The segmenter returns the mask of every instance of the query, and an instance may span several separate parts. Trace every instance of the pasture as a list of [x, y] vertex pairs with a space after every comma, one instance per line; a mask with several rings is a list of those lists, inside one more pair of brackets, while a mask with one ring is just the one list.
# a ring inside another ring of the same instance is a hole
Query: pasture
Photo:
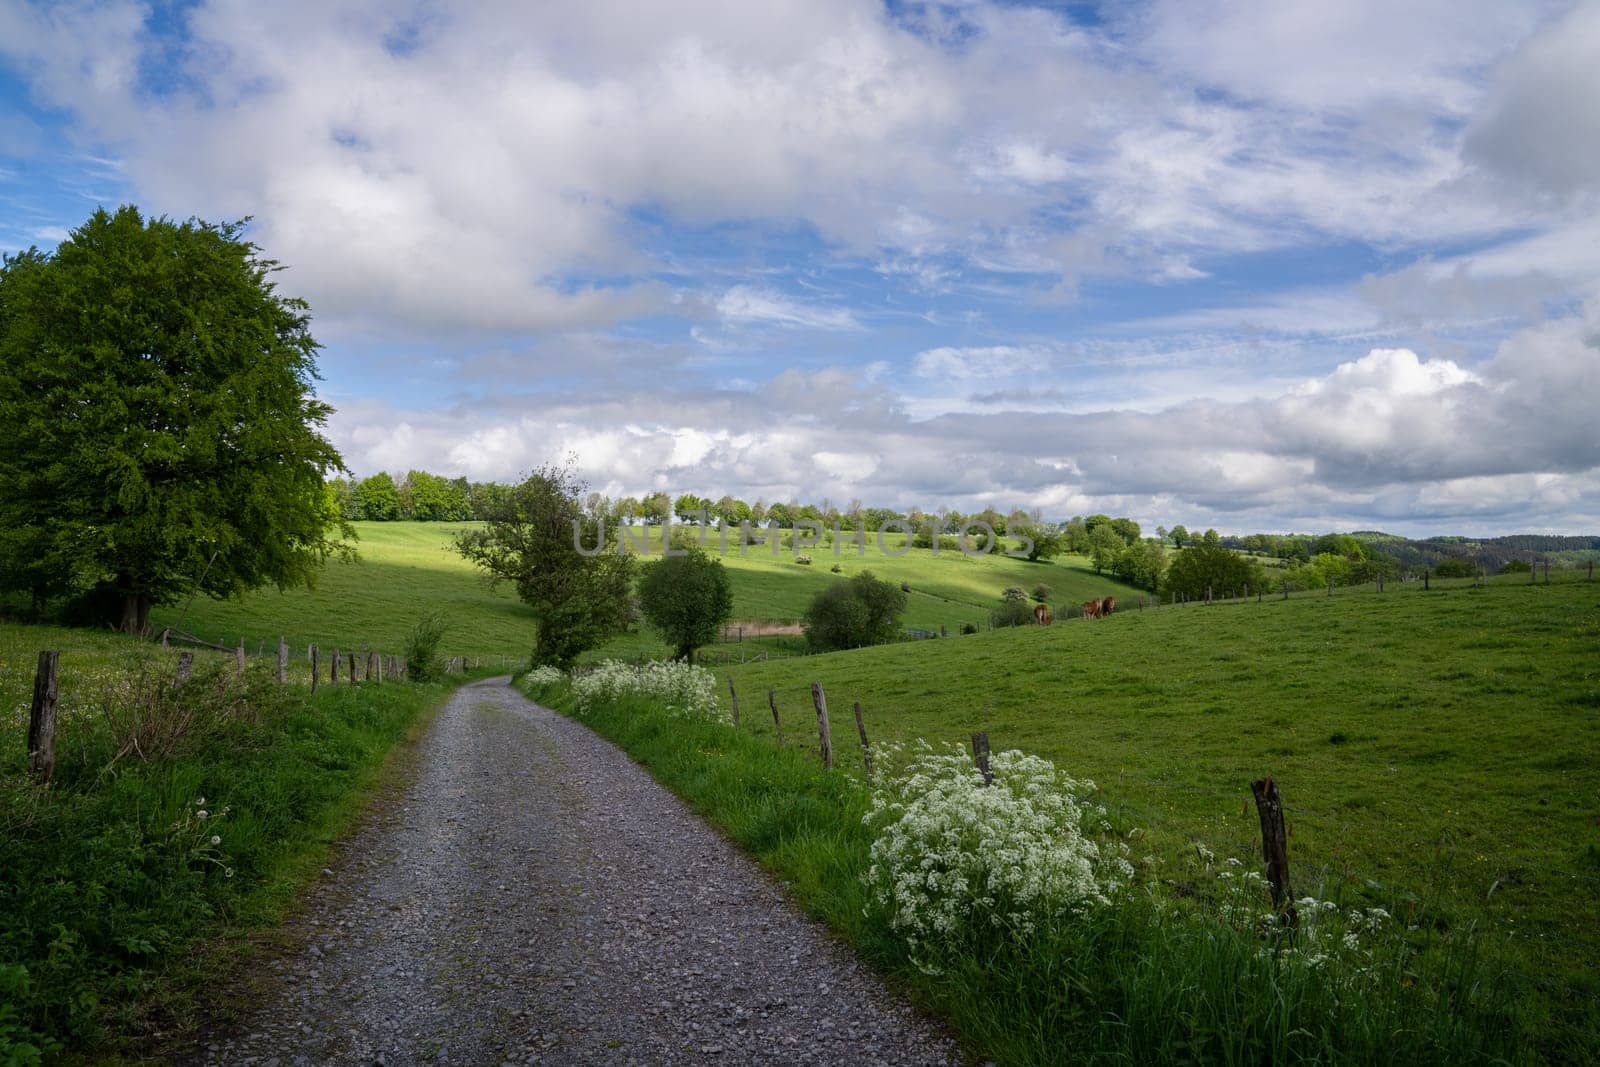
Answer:
[[1113, 617], [732, 667], [747, 730], [772, 738], [766, 691], [773, 689], [790, 746], [815, 749], [816, 728], [808, 685], [825, 686], [839, 764], [860, 773], [850, 707], [861, 701], [871, 741], [967, 742], [974, 731], [988, 731], [994, 749], [1017, 748], [1049, 757], [1073, 774], [1093, 778], [1123, 826], [1141, 828], [1142, 848], [1173, 870], [1199, 845], [1255, 865], [1260, 843], [1249, 781], [1268, 773], [1281, 783], [1290, 825], [1290, 868], [1296, 890], [1386, 907], [1416, 924], [1458, 929], [1469, 923], [1549, 994], [1553, 1012], [1596, 1017], [1600, 996], [1600, 680], [1600, 585], [1579, 581], [1538, 586], [1506, 581], [1432, 589], [1393, 585], [1386, 591], [1119, 612]]
[[[186, 631], [231, 648], [243, 636], [251, 653], [262, 640], [272, 648], [281, 633], [300, 657], [313, 641], [325, 649], [359, 644], [397, 650], [419, 614], [437, 609], [452, 621], [443, 651], [451, 655], [526, 657], [533, 641], [534, 617], [507, 585], [493, 590], [450, 546], [451, 537], [467, 524], [357, 522], [359, 559], [353, 563], [333, 561], [325, 567], [315, 589], [261, 590], [236, 600], [195, 599], [181, 624]], [[952, 551], [904, 550], [902, 535], [888, 535], [885, 554], [870, 533], [864, 555], [857, 555], [852, 544], [810, 549], [811, 565], [795, 564], [793, 549], [781, 548], [777, 556], [754, 545], [741, 555], [735, 538], [722, 558], [732, 574], [736, 620], [794, 622], [800, 618], [811, 598], [832, 581], [869, 569], [885, 580], [910, 584], [904, 626], [915, 629], [959, 631], [964, 622], [983, 626], [1006, 587], [1017, 585], [1029, 590], [1042, 581], [1053, 589], [1052, 602], [1064, 606], [1109, 593], [1124, 597], [1134, 591], [1113, 577], [1097, 575], [1083, 556], [1036, 563], [994, 555], [970, 557]], [[667, 648], [644, 630], [623, 636], [588, 659], [666, 655]], [[153, 629], [177, 625], [183, 604], [152, 610]], [[650, 530], [649, 552], [660, 553], [660, 529]], [[754, 647], [769, 648], [785, 643], [768, 641]], [[719, 548], [713, 532], [708, 548]]]

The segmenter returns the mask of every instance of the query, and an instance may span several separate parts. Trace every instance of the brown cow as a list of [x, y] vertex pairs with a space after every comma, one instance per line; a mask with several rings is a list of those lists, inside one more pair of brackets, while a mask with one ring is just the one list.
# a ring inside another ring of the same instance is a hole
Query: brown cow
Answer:
[[1053, 622], [1053, 618], [1047, 606], [1043, 604], [1037, 604], [1034, 609], [1034, 616], [1038, 624], [1047, 626]]
[[1100, 600], [1100, 617], [1109, 616], [1113, 612], [1115, 605], [1117, 599], [1113, 596], [1106, 596]]
[[1082, 604], [1082, 613], [1084, 618], [1089, 619], [1099, 618], [1101, 607], [1101, 601], [1097, 599], [1086, 602]]

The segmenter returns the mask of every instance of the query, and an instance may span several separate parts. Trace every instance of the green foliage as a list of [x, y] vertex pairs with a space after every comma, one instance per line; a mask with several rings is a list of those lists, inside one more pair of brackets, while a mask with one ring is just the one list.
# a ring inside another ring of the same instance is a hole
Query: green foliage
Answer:
[[445, 665], [438, 651], [443, 639], [449, 628], [449, 621], [440, 611], [429, 611], [420, 616], [405, 639], [404, 652], [409, 679], [419, 682], [433, 681], [443, 677]]
[[[354, 817], [386, 754], [444, 688], [406, 685], [325, 686], [312, 697], [304, 687], [276, 685], [264, 660], [236, 679], [232, 657], [200, 655], [191, 681], [173, 695], [174, 653], [78, 632], [0, 626], [0, 658], [12, 664], [37, 646], [63, 648], [61, 759], [50, 789], [39, 789], [22, 774], [23, 720], [0, 716], [0, 841], [0, 1063], [28, 1063], [26, 1044], [46, 1051], [58, 1041], [74, 1062], [123, 1062], [115, 1053], [163, 1061], [180, 1057], [160, 1045], [160, 1033], [183, 1034], [200, 1004], [218, 1000], [214, 980], [238, 946], [263, 928], [275, 927], [307, 881], [324, 863], [325, 846]], [[0, 671], [0, 706], [12, 708], [30, 681], [19, 671]]]
[[1477, 573], [1477, 568], [1472, 562], [1462, 559], [1445, 559], [1438, 562], [1432, 569], [1433, 575], [1440, 578], [1468, 578], [1475, 577]]
[[1169, 563], [1164, 543], [1158, 540], [1141, 540], [1129, 545], [1113, 560], [1110, 570], [1113, 575], [1139, 588], [1154, 591], [1160, 590]]
[[568, 669], [579, 655], [625, 630], [630, 622], [630, 593], [636, 565], [634, 557], [619, 550], [593, 551], [605, 535], [603, 526], [579, 506], [584, 485], [567, 469], [544, 466], [508, 492], [481, 529], [465, 530], [456, 536], [456, 551], [482, 569], [493, 582], [508, 581], [537, 615], [539, 623], [532, 663]]
[[972, 635], [980, 632], [978, 626], [974, 623], [968, 622], [961, 625], [961, 633], [964, 635]]
[[133, 206], [110, 213], [99, 209], [49, 256], [31, 252], [0, 262], [0, 418], [8, 428], [0, 447], [0, 581], [42, 605], [49, 598], [95, 590], [97, 603], [115, 602], [113, 621], [129, 632], [144, 632], [150, 608], [194, 589], [221, 598], [273, 583], [280, 587], [311, 583], [326, 558], [345, 547], [328, 536], [323, 480], [343, 462], [319, 431], [331, 409], [314, 397], [315, 350], [305, 302], [279, 295], [269, 279], [276, 266], [242, 236], [242, 224], [142, 218]]
[[996, 629], [1034, 624], [1035, 620], [1033, 609], [1025, 598], [1014, 598], [1009, 596], [1002, 600], [999, 606], [991, 612], [990, 618], [991, 626]]
[[898, 637], [906, 600], [905, 594], [890, 583], [878, 580], [870, 571], [864, 571], [847, 580], [834, 582], [814, 597], [804, 616], [804, 628], [808, 644], [815, 650], [836, 650], [856, 648], [893, 641]]
[[1093, 527], [1089, 534], [1091, 561], [1097, 573], [1102, 573], [1110, 570], [1127, 545], [1108, 520], [1107, 522]]
[[1522, 560], [1510, 560], [1501, 566], [1497, 573], [1502, 575], [1511, 574], [1527, 574], [1531, 572], [1533, 568], [1529, 562]]
[[1209, 589], [1215, 597], [1239, 596], [1246, 587], [1261, 590], [1264, 579], [1259, 563], [1206, 539], [1178, 553], [1167, 569], [1165, 589], [1190, 599], [1203, 598]]
[[394, 521], [401, 518], [401, 505], [399, 489], [394, 480], [387, 472], [380, 472], [360, 481], [355, 488], [355, 495], [361, 518], [370, 521]]
[[694, 546], [681, 556], [667, 556], [642, 568], [638, 586], [640, 609], [644, 617], [674, 649], [676, 658], [692, 661], [694, 650], [715, 640], [732, 613], [733, 599], [731, 579], [721, 561], [711, 557], [702, 549]]
[[470, 519], [473, 515], [465, 479], [451, 480], [422, 471], [413, 470], [408, 473], [400, 492], [402, 511], [405, 517], [418, 521], [460, 522]]
[[1027, 592], [1020, 586], [1010, 586], [1005, 589], [1002, 594], [1002, 600], [1008, 602], [1025, 603], [1028, 598]]
[[1172, 540], [1175, 548], [1182, 548], [1190, 539], [1190, 534], [1186, 527], [1180, 524], [1173, 527], [1168, 535]]
[[1052, 590], [1050, 586], [1044, 583], [1037, 583], [1033, 588], [1031, 595], [1033, 600], [1042, 603], [1048, 602], [1052, 594]]

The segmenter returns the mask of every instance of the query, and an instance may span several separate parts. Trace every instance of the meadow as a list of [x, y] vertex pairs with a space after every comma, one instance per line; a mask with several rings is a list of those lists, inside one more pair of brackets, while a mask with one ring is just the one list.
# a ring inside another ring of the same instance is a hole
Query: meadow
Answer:
[[1118, 613], [1113, 617], [726, 668], [742, 698], [746, 732], [774, 741], [765, 692], [773, 690], [790, 747], [814, 749], [816, 730], [809, 685], [820, 681], [829, 699], [840, 766], [861, 773], [849, 708], [860, 701], [872, 741], [964, 742], [986, 730], [995, 749], [1016, 748], [1051, 758], [1074, 775], [1092, 778], [1121, 825], [1139, 827], [1144, 848], [1174, 870], [1198, 847], [1257, 864], [1260, 831], [1248, 783], [1270, 773], [1283, 790], [1290, 829], [1290, 866], [1296, 891], [1379, 905], [1435, 930], [1477, 928], [1483, 942], [1539, 987], [1552, 1032], [1594, 1026], [1600, 1008], [1600, 661], [1600, 583], [1526, 584], [1524, 580], [1420, 588], [1416, 583], [1339, 594]]
[[[282, 634], [300, 657], [310, 642], [325, 649], [359, 644], [397, 651], [421, 612], [435, 609], [450, 619], [445, 654], [526, 659], [533, 642], [535, 619], [507, 585], [491, 589], [475, 569], [452, 550], [451, 537], [472, 524], [357, 522], [359, 559], [352, 563], [333, 561], [326, 566], [315, 589], [262, 590], [233, 601], [196, 598], [185, 613], [183, 603], [151, 611], [153, 629], [175, 626], [229, 648], [243, 638], [252, 653], [263, 640], [271, 648]], [[768, 549], [751, 547], [741, 554], [736, 538], [720, 556], [733, 575], [735, 620], [792, 623], [799, 620], [811, 598], [832, 581], [869, 569], [881, 579], [909, 585], [904, 625], [910, 629], [959, 631], [964, 622], [986, 627], [988, 615], [1008, 586], [1050, 585], [1053, 603], [1063, 607], [1100, 596], [1138, 593], [1111, 576], [1097, 575], [1083, 556], [1033, 563], [1000, 555], [966, 556], [957, 551], [904, 550], [904, 535], [887, 535], [884, 553], [870, 533], [864, 554], [856, 554], [854, 543], [810, 548], [811, 565], [795, 564], [793, 548], [781, 548], [776, 558]], [[621, 636], [588, 659], [665, 655], [667, 647], [646, 631]], [[648, 554], [660, 553], [660, 528], [649, 530]], [[797, 643], [769, 640], [750, 647], [778, 651]], [[707, 546], [720, 549], [713, 531]]]

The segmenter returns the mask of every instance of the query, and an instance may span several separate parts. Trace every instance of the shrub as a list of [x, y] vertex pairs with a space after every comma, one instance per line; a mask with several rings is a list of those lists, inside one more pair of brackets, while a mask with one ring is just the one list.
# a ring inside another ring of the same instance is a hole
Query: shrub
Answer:
[[715, 676], [708, 670], [682, 661], [652, 662], [638, 667], [609, 659], [592, 670], [575, 676], [571, 683], [577, 710], [581, 713], [592, 711], [598, 704], [613, 702], [626, 696], [642, 696], [658, 701], [668, 712], [690, 718], [717, 721], [728, 721], [717, 702]]
[[979, 628], [975, 623], [967, 622], [962, 624], [960, 632], [964, 635], [970, 635], [979, 633]]
[[811, 565], [813, 561], [809, 554], [797, 554], [794, 559], [794, 564], [807, 566]]
[[865, 876], [875, 902], [887, 912], [889, 926], [906, 941], [920, 967], [935, 971], [941, 954], [970, 948], [975, 938], [996, 935], [1021, 942], [1040, 927], [1063, 922], [1087, 907], [1106, 904], [1134, 873], [1119, 849], [1103, 849], [1091, 836], [1106, 830], [1105, 812], [1084, 800], [1094, 783], [1072, 779], [1047, 760], [1011, 749], [991, 756], [993, 783], [988, 786], [966, 753], [956, 748], [941, 752], [919, 743], [903, 766], [889, 769], [875, 789], [867, 821], [877, 832], [870, 849], [871, 866]]
[[900, 588], [903, 593], [911, 593], [911, 587], [909, 581], [903, 580], [900, 584]]
[[1030, 625], [1035, 622], [1033, 611], [1026, 600], [1006, 599], [991, 614], [991, 622], [994, 628], [1001, 628]]
[[1446, 559], [1438, 562], [1433, 569], [1433, 576], [1443, 578], [1466, 578], [1475, 577], [1477, 572], [1474, 564], [1466, 560], [1458, 559]]
[[1521, 560], [1509, 560], [1500, 567], [1497, 573], [1502, 575], [1511, 574], [1525, 574], [1530, 573], [1533, 569], [1532, 565], [1527, 561]]
[[835, 562], [830, 569], [831, 573], [840, 574], [844, 572], [841, 564]]
[[419, 618], [405, 639], [405, 653], [408, 675], [411, 680], [421, 682], [436, 680], [444, 675], [444, 663], [437, 652], [449, 625], [448, 620], [441, 612], [429, 611]]
[[1008, 601], [1025, 602], [1028, 598], [1027, 594], [1022, 587], [1018, 586], [1007, 587], [1003, 594], [1002, 599]]
[[1038, 602], [1043, 603], [1048, 602], [1052, 594], [1052, 589], [1048, 584], [1042, 583], [1037, 583], [1032, 590], [1032, 599]]
[[803, 624], [808, 644], [816, 650], [839, 650], [885, 643], [896, 639], [905, 605], [905, 594], [888, 583], [875, 578], [870, 571], [864, 571], [850, 579], [837, 581], [814, 597], [804, 617]]

